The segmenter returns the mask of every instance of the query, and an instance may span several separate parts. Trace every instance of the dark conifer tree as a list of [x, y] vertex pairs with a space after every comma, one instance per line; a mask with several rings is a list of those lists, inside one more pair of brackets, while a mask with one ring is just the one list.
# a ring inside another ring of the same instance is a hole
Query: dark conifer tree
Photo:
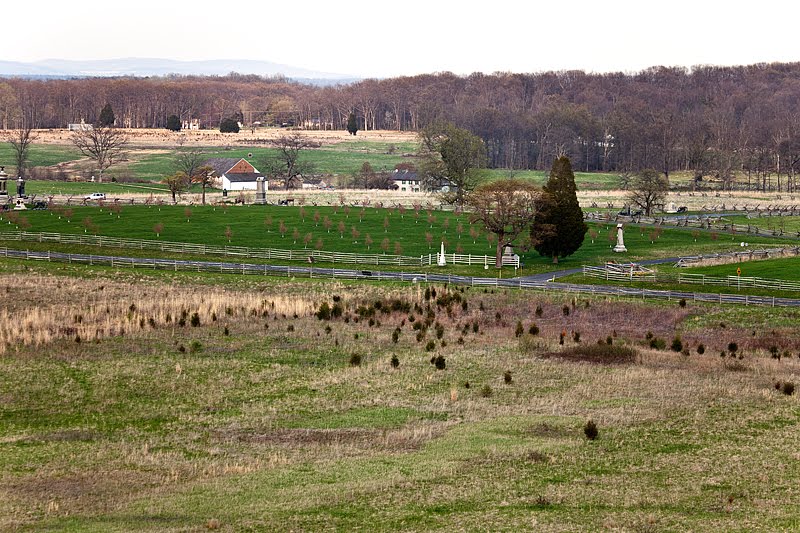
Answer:
[[100, 126], [109, 127], [114, 125], [115, 121], [115, 116], [111, 106], [108, 102], [101, 110], [98, 122]]
[[173, 114], [168, 117], [166, 124], [166, 129], [176, 132], [181, 131], [182, 125], [179, 117]]
[[220, 124], [220, 133], [239, 133], [240, 129], [237, 121], [233, 118], [225, 118]]
[[552, 257], [555, 264], [559, 257], [567, 257], [579, 249], [582, 244], [588, 228], [583, 219], [583, 213], [578, 203], [574, 176], [569, 158], [562, 156], [554, 161], [547, 183], [543, 188], [547, 195], [547, 201], [543, 203], [542, 208], [537, 212], [531, 232], [535, 248], [541, 255]]
[[356, 117], [354, 113], [350, 113], [348, 117], [347, 123], [346, 127], [348, 132], [352, 135], [356, 136], [358, 129], [358, 123]]

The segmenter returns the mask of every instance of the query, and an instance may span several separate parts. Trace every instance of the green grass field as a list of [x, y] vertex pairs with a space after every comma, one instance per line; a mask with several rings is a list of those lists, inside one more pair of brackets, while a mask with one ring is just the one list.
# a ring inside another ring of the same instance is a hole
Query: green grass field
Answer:
[[[615, 189], [619, 188], [619, 175], [611, 173], [589, 172], [574, 172], [576, 185], [579, 190], [598, 190]], [[547, 182], [549, 171], [522, 170], [494, 169], [488, 169], [486, 172], [490, 179], [513, 178], [531, 181], [537, 185], [542, 186]]]
[[[349, 143], [339, 143], [344, 146], [337, 145], [315, 149], [311, 149], [301, 152], [300, 160], [305, 161], [312, 165], [312, 173], [319, 174], [351, 175], [357, 173], [365, 162], [369, 162], [376, 171], [391, 171], [399, 162], [417, 162], [416, 157], [404, 157], [400, 151], [394, 154], [386, 153], [386, 147], [380, 143], [358, 143], [355, 147]], [[137, 179], [160, 181], [164, 177], [175, 172], [175, 151], [144, 155], [127, 167]], [[274, 158], [277, 152], [273, 149], [257, 147], [225, 149], [209, 148], [206, 153], [209, 158], [245, 158], [257, 168], [264, 168], [263, 161]]]
[[737, 224], [754, 226], [764, 230], [775, 231], [783, 230], [786, 233], [795, 233], [800, 231], [800, 217], [787, 216], [783, 217], [775, 216], [771, 217], [749, 218], [745, 215], [725, 217], [733, 223]]
[[[55, 164], [76, 160], [82, 157], [79, 151], [70, 145], [47, 145], [37, 144], [34, 142], [30, 148], [29, 165], [35, 167], [57, 165]], [[8, 173], [13, 166], [13, 151], [9, 143], [4, 142], [0, 142], [0, 160], [6, 167]]]
[[752, 261], [722, 265], [697, 267], [693, 267], [687, 270], [688, 273], [692, 273], [703, 274], [711, 276], [737, 276], [737, 269], [741, 269], [741, 276], [798, 281], [800, 278], [800, 258], [796, 257], [788, 257], [786, 258]]
[[[219, 245], [249, 246], [255, 248], [314, 249], [321, 239], [323, 250], [360, 253], [383, 253], [383, 239], [388, 239], [388, 253], [394, 254], [398, 242], [403, 255], [417, 256], [437, 253], [441, 241], [445, 239], [447, 252], [494, 256], [495, 244], [487, 239], [487, 233], [471, 225], [467, 215], [449, 212], [420, 210], [418, 218], [411, 208], [403, 214], [396, 210], [368, 208], [363, 211], [359, 208], [252, 206], [223, 207], [206, 206], [126, 206], [118, 214], [97, 206], [71, 208], [73, 213], [69, 221], [57, 212], [31, 211], [22, 214], [22, 227], [33, 232], [82, 233], [86, 230], [107, 236]], [[625, 234], [629, 252], [623, 256], [611, 252], [616, 233], [612, 225], [593, 225], [581, 248], [573, 255], [554, 266], [549, 258], [541, 257], [533, 250], [522, 254], [526, 273], [576, 267], [585, 264], [601, 264], [608, 260], [627, 261], [734, 250], [739, 244], [729, 236], [721, 235], [715, 241], [709, 233], [700, 233], [696, 240], [690, 231], [668, 229], [659, 233], [647, 228], [629, 228]], [[750, 244], [774, 245], [779, 240], [762, 238]], [[160, 236], [156, 237], [154, 226], [163, 224]], [[330, 221], [330, 229], [325, 228], [326, 216]], [[231, 231], [230, 239], [225, 235], [228, 227]], [[473, 228], [477, 231], [474, 237], [469, 233]], [[367, 246], [367, 235], [373, 242]], [[354, 227], [359, 236], [353, 238]], [[281, 233], [281, 221], [286, 229]]]
[[[318, 149], [309, 149], [301, 153], [301, 159], [311, 164], [313, 173], [319, 174], [347, 176], [356, 174], [365, 162], [369, 162], [376, 171], [390, 171], [399, 163], [419, 163], [416, 156], [417, 144], [413, 142], [346, 141], [324, 146]], [[108, 176], [129, 176], [142, 181], [159, 182], [166, 176], [175, 172], [175, 160], [177, 152], [186, 148], [143, 149], [131, 148], [129, 152], [130, 162], [110, 168]], [[30, 166], [35, 167], [49, 166], [82, 158], [81, 154], [71, 145], [40, 145], [34, 144], [31, 149]], [[209, 157], [245, 157], [258, 168], [263, 166], [264, 161], [275, 156], [276, 150], [262, 147], [234, 147], [230, 149], [222, 149], [218, 147], [204, 148]], [[581, 189], [612, 189], [618, 187], [618, 175], [609, 173], [586, 173], [576, 172], [576, 182]], [[548, 173], [544, 171], [489, 169], [485, 172], [490, 180], [512, 176], [533, 181], [541, 186], [546, 181]], [[73, 183], [63, 183], [57, 186], [42, 185], [42, 193], [59, 194], [65, 191], [83, 193], [82, 188]], [[0, 161], [10, 162], [12, 158], [11, 147], [6, 143], [0, 143]]]
[[[31, 328], [0, 329], [0, 510], [0, 529], [61, 531], [338, 530], [461, 530], [788, 531], [800, 528], [800, 499], [793, 487], [800, 470], [796, 449], [797, 395], [784, 395], [774, 384], [797, 383], [797, 311], [719, 307], [562, 298], [510, 291], [438, 291], [437, 297], [459, 295], [452, 308], [425, 299], [420, 288], [336, 282], [269, 280], [232, 276], [117, 271], [95, 267], [1, 261], [2, 283], [16, 291], [6, 310]], [[561, 359], [560, 353], [579, 354], [612, 334], [614, 345], [636, 349], [637, 359], [617, 364], [592, 364]], [[646, 331], [669, 342], [679, 334], [690, 355], [647, 348]], [[321, 300], [332, 303], [337, 295], [346, 315], [330, 322], [310, 316]], [[376, 310], [374, 302], [392, 298], [410, 304], [411, 312]], [[718, 356], [734, 340], [743, 359]], [[583, 436], [589, 418], [599, 427], [596, 441]], [[53, 336], [34, 346], [35, 330], [51, 330]], [[426, 331], [412, 329], [427, 316], [430, 303], [432, 316]], [[774, 344], [785, 357], [771, 360], [768, 350]], [[557, 342], [561, 330], [571, 333], [564, 347]], [[442, 370], [430, 363], [432, 355], [444, 358]], [[515, 337], [516, 321], [522, 321], [526, 333]], [[540, 329], [535, 337], [526, 331], [534, 320]]]
[[[102, 183], [82, 182], [72, 182], [41, 180], [26, 180], [26, 194], [30, 195], [45, 196], [53, 195], [66, 196], [72, 195], [77, 196], [87, 195], [94, 192], [102, 192], [112, 197], [119, 195], [152, 193], [158, 195], [168, 194], [168, 190], [165, 185], [157, 183], [117, 183], [107, 180]], [[15, 192], [16, 185], [9, 187]]]

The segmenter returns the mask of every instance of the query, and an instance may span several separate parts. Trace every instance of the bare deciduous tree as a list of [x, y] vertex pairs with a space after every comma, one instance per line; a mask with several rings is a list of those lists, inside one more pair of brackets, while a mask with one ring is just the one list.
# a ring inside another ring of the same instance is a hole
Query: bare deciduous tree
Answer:
[[213, 170], [215, 170], [209, 166], [206, 165], [199, 167], [191, 177], [191, 182], [194, 183], [200, 184], [202, 188], [202, 204], [205, 205], [206, 201], [206, 188], [212, 185], [214, 180]]
[[629, 202], [644, 211], [644, 214], [649, 216], [653, 210], [657, 207], [663, 206], [669, 187], [669, 181], [665, 175], [652, 169], [646, 169], [638, 174], [632, 179], [628, 196]]
[[295, 131], [294, 133], [271, 139], [267, 142], [278, 151], [276, 158], [266, 162], [266, 167], [275, 173], [283, 177], [284, 183], [284, 187], [287, 189], [291, 188], [293, 180], [304, 172], [308, 172], [311, 168], [309, 164], [299, 160], [302, 149], [318, 148], [321, 144]]
[[82, 129], [74, 132], [71, 138], [72, 142], [82, 154], [95, 162], [99, 171], [99, 182], [102, 182], [103, 172], [126, 158], [128, 141], [128, 137], [123, 131], [109, 127], [98, 126], [93, 128]]
[[178, 171], [175, 173], [162, 179], [162, 183], [166, 184], [172, 196], [173, 203], [176, 203], [178, 195], [184, 192], [188, 187], [191, 181], [190, 177], [182, 171]]
[[203, 166], [208, 157], [202, 150], [196, 149], [189, 149], [187, 150], [180, 150], [175, 158], [174, 165], [173, 164], [175, 170], [184, 172], [187, 176], [194, 177], [198, 175], [198, 169]]
[[529, 229], [535, 217], [538, 206], [543, 196], [542, 191], [532, 184], [528, 182], [515, 179], [504, 179], [480, 185], [470, 194], [466, 198], [466, 203], [473, 211], [470, 217], [472, 223], [480, 222], [486, 227], [488, 231], [497, 236], [496, 247], [496, 267], [502, 267], [502, 249], [505, 244], [513, 241], [522, 233]]
[[14, 162], [16, 168], [17, 176], [24, 178], [28, 164], [30, 147], [33, 142], [37, 137], [32, 128], [30, 122], [24, 122], [20, 128], [11, 132], [7, 135], [7, 141], [12, 147]]

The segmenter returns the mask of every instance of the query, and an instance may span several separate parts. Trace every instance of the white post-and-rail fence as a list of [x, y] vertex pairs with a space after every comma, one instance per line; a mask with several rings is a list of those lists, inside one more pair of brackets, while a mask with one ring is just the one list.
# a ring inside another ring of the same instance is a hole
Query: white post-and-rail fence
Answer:
[[[800, 231], [793, 232], [785, 231], [781, 228], [767, 229], [755, 225], [745, 224], [734, 224], [726, 220], [721, 215], [683, 216], [657, 217], [616, 215], [611, 213], [585, 212], [584, 219], [592, 221], [611, 223], [624, 223], [651, 226], [669, 226], [679, 228], [692, 228], [711, 231], [726, 232], [733, 234], [770, 237], [800, 238]], [[794, 215], [794, 211], [790, 213]], [[785, 216], [789, 216], [788, 212]]]
[[572, 284], [525, 280], [521, 278], [480, 278], [447, 274], [394, 272], [324, 268], [309, 266], [284, 266], [253, 264], [203, 262], [182, 260], [102, 256], [45, 251], [32, 251], [0, 248], [0, 257], [27, 260], [83, 264], [121, 268], [141, 268], [180, 271], [297, 277], [373, 280], [419, 283], [444, 283], [485, 287], [524, 289], [593, 296], [615, 296], [629, 298], [652, 298], [672, 300], [684, 299], [688, 301], [748, 305], [759, 305], [775, 307], [800, 307], [800, 299], [760, 296], [700, 293], [666, 290], [656, 290], [639, 288]]
[[[290, 261], [336, 263], [366, 265], [422, 266], [437, 264], [437, 254], [428, 254], [417, 257], [411, 256], [380, 254], [362, 254], [305, 249], [301, 250], [290, 250], [228, 246], [217, 246], [189, 243], [135, 239], [129, 239], [87, 234], [70, 234], [39, 232], [9, 231], [0, 233], [0, 241], [53, 242], [63, 244], [147, 250], [155, 250], [171, 253], [203, 255], [216, 255], [257, 259]], [[445, 253], [446, 264], [481, 265], [494, 266], [495, 260], [494, 256]], [[519, 259], [506, 256], [503, 259], [503, 266], [512, 266], [519, 269]]]
[[621, 272], [600, 267], [584, 266], [583, 271], [584, 276], [610, 281], [633, 282], [646, 282], [653, 283], [658, 282], [697, 285], [710, 285], [734, 287], [738, 289], [745, 288], [755, 288], [782, 291], [793, 291], [800, 292], [800, 282], [756, 277], [734, 276], [712, 276], [703, 274], [650, 272], [646, 273], [638, 273], [632, 270], [628, 272]]

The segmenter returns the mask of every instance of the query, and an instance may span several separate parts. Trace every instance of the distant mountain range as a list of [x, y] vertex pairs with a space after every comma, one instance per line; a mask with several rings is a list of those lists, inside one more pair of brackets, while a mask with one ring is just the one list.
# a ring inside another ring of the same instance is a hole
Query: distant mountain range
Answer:
[[9, 77], [44, 78], [94, 77], [109, 77], [132, 76], [136, 77], [176, 75], [212, 75], [223, 76], [232, 72], [265, 76], [282, 75], [293, 80], [320, 85], [328, 85], [356, 81], [360, 78], [349, 75], [320, 72], [266, 61], [223, 59], [218, 60], [186, 61], [152, 58], [118, 58], [120, 59], [78, 60], [48, 59], [32, 62], [0, 61], [0, 76]]

